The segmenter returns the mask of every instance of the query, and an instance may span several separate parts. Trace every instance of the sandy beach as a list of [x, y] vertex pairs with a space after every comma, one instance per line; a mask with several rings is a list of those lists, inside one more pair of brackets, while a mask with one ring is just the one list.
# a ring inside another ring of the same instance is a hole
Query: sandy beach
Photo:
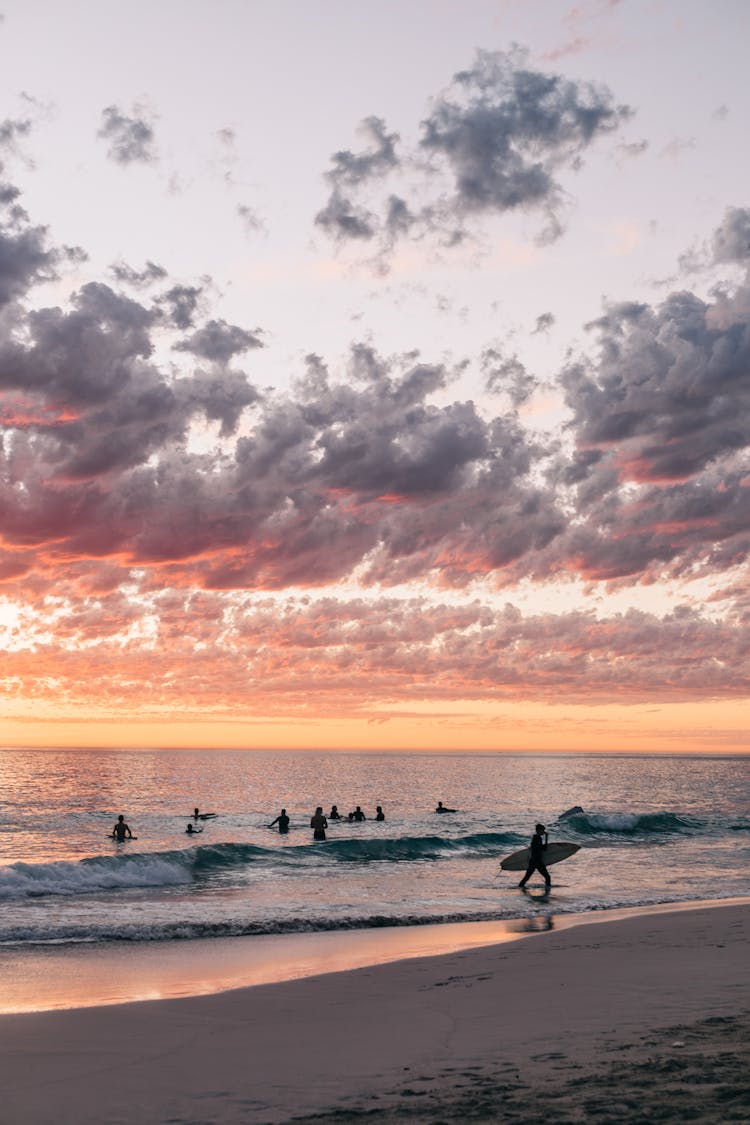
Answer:
[[748, 970], [749, 907], [744, 904], [644, 915], [542, 933], [521, 941], [198, 997], [0, 1017], [1, 1122], [5, 1125], [150, 1125], [364, 1121], [375, 1115], [384, 1122], [528, 1122], [549, 1116], [556, 1122], [711, 1122], [750, 1121], [750, 974]]

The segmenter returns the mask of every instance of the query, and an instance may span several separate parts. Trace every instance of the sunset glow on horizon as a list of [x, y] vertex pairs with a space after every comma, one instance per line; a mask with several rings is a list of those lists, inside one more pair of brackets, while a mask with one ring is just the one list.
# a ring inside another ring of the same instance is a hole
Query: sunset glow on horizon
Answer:
[[[0, 86], [0, 746], [482, 751], [747, 753], [750, 692], [750, 200], [747, 196], [745, 57], [750, 10], [731, 3], [586, 3], [413, 0], [409, 5], [245, 3], [135, 5], [126, 12], [44, 4], [45, 43], [38, 41], [38, 6], [7, 0], [0, 21], [5, 70]], [[85, 76], [72, 66], [82, 35], [93, 66]]]

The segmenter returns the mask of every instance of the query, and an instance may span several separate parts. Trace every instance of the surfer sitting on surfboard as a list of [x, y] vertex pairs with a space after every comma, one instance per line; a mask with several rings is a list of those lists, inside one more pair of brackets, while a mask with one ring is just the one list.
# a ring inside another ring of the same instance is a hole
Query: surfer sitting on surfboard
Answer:
[[128, 838], [133, 838], [131, 830], [129, 826], [124, 820], [124, 815], [120, 814], [112, 832], [112, 837], [121, 842]]
[[548, 843], [548, 836], [544, 824], [536, 823], [535, 832], [531, 840], [528, 867], [518, 886], [522, 889], [536, 869], [545, 879], [546, 888], [551, 886], [551, 879], [547, 868], [544, 863], [544, 853]]

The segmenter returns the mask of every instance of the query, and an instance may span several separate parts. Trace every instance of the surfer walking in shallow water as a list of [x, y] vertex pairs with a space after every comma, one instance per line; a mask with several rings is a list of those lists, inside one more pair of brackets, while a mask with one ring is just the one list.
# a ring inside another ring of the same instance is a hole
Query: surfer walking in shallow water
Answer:
[[310, 825], [313, 830], [313, 839], [316, 841], [326, 841], [326, 834], [325, 830], [328, 826], [328, 821], [324, 814], [321, 806], [317, 806], [315, 813], [311, 818]]
[[544, 862], [544, 853], [548, 844], [548, 835], [543, 824], [537, 823], [530, 843], [528, 867], [522, 879], [518, 884], [519, 888], [524, 888], [534, 871], [538, 871], [543, 877], [547, 888], [551, 887], [551, 879], [547, 868]]

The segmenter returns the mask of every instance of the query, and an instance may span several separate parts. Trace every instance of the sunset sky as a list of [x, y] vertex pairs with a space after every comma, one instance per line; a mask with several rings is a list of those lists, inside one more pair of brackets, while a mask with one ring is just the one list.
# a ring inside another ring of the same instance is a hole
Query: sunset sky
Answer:
[[12, 745], [747, 751], [750, 686], [750, 161], [748, 157], [750, 5], [741, 0], [146, 0], [0, 0], [0, 744]]

